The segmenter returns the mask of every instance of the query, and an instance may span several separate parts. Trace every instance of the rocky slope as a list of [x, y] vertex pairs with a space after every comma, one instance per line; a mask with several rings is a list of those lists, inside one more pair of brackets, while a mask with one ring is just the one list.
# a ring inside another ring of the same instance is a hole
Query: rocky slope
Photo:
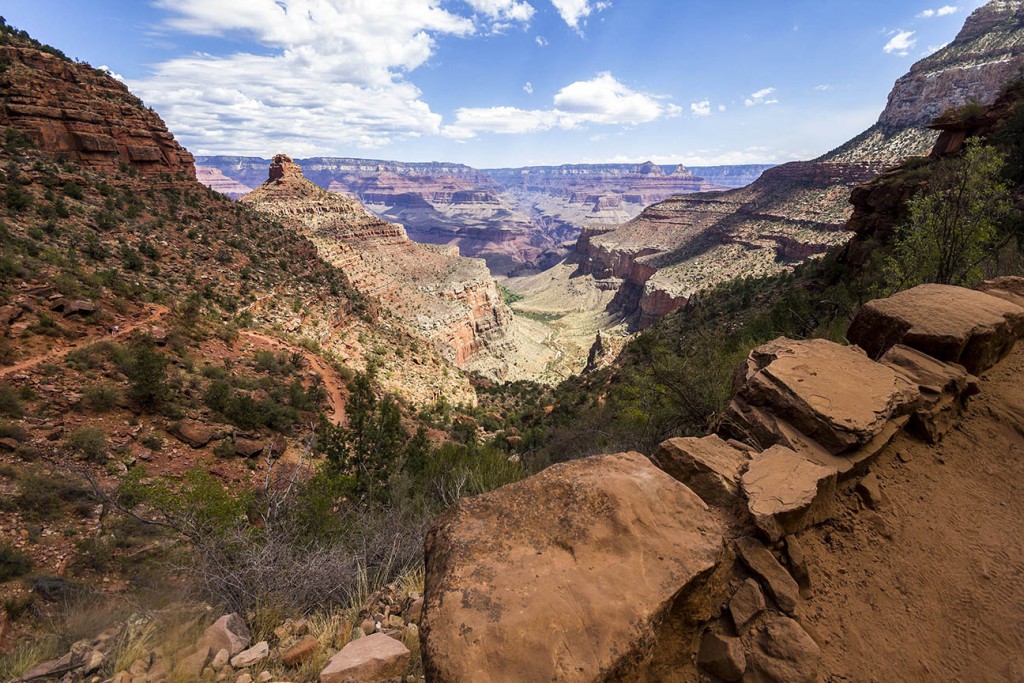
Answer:
[[[1024, 448], [1020, 380], [1024, 355], [1015, 345], [1024, 333], [1024, 278], [1004, 278], [984, 284], [984, 292], [928, 284], [864, 306], [850, 335], [872, 343], [872, 351], [823, 340], [778, 339], [754, 349], [735, 373], [733, 400], [712, 435], [669, 439], [648, 458], [638, 453], [594, 456], [550, 467], [532, 478], [459, 503], [436, 521], [427, 539], [425, 599], [421, 633], [425, 668], [432, 680], [703, 681], [935, 680], [1016, 680], [1024, 670], [1020, 581], [1024, 547], [1006, 528], [1017, 528], [1024, 500], [1012, 482], [1021, 473], [1021, 458], [993, 459], [993, 453], [1020, 453]], [[544, 577], [540, 582], [521, 581], [523, 574]], [[914, 633], [895, 642], [892, 633]]]
[[986, 103], [994, 100], [1005, 80], [1024, 65], [1024, 4], [995, 0], [972, 14], [953, 43], [916, 64], [908, 75], [898, 81], [876, 126], [838, 149], [814, 161], [788, 164], [769, 170], [750, 186], [729, 192], [699, 194], [673, 198], [653, 206], [615, 230], [585, 232], [576, 246], [581, 273], [593, 273], [621, 285], [615, 304], [644, 326], [683, 305], [694, 292], [735, 277], [774, 273], [850, 239], [843, 226], [852, 213], [847, 200], [851, 189], [910, 155], [926, 154], [937, 135], [924, 127], [934, 115], [976, 99]]
[[386, 222], [366, 210], [357, 200], [324, 190], [305, 178], [300, 166], [285, 155], [276, 155], [270, 165], [269, 179], [241, 200], [246, 205], [286, 221], [315, 244], [324, 259], [344, 272], [352, 284], [416, 333], [434, 342], [445, 356], [459, 367], [488, 368], [500, 375], [507, 373], [506, 358], [515, 351], [512, 312], [502, 303], [501, 292], [482, 261], [460, 257], [455, 249], [423, 245], [410, 241], [402, 225]]
[[107, 73], [68, 59], [52, 50], [43, 50], [37, 44], [7, 39], [0, 47], [0, 126], [9, 126], [29, 137], [37, 146], [61, 157], [77, 161], [87, 168], [101, 172], [114, 172], [124, 166], [147, 176], [167, 174], [179, 179], [195, 179], [193, 156], [179, 145], [156, 113], [146, 108], [126, 87]]

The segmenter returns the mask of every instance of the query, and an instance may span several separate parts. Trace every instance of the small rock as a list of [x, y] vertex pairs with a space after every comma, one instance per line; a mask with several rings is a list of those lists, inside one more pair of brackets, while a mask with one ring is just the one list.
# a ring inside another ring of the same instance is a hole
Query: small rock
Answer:
[[399, 616], [395, 615], [391, 615], [388, 619], [388, 627], [392, 629], [402, 629], [405, 625], [405, 621]]
[[876, 510], [885, 505], [887, 501], [881, 488], [879, 479], [875, 473], [871, 473], [864, 477], [856, 486], [856, 491], [866, 505], [872, 509]]
[[801, 595], [806, 598], [810, 596], [811, 586], [810, 574], [802, 547], [796, 537], [792, 536], [786, 536], [785, 543], [786, 549], [792, 574], [800, 588]]
[[410, 650], [401, 642], [384, 634], [377, 633], [349, 643], [329, 660], [319, 677], [320, 683], [370, 683], [390, 678], [398, 678], [404, 675], [411, 656]]
[[759, 620], [746, 637], [748, 676], [751, 680], [793, 683], [816, 683], [821, 654], [819, 647], [795, 620], [769, 612], [765, 619]]
[[268, 641], [261, 641], [254, 646], [240, 653], [231, 659], [231, 665], [237, 669], [249, 667], [266, 658], [270, 652]]
[[423, 597], [418, 597], [411, 604], [406, 615], [406, 620], [418, 624], [421, 618], [424, 602]]
[[234, 655], [246, 649], [251, 641], [251, 636], [245, 623], [237, 613], [232, 613], [221, 617], [204, 632], [199, 641], [199, 645], [206, 645], [216, 653], [221, 649], [227, 649], [230, 655]]
[[[189, 654], [178, 661], [174, 668], [175, 675], [182, 680], [198, 680], [210, 656], [211, 651], [209, 646], [199, 645], [196, 649]], [[130, 669], [134, 679], [139, 675]]]
[[215, 671], [220, 671], [227, 665], [230, 659], [230, 654], [227, 649], [222, 648], [216, 654], [210, 664], [211, 668]]
[[760, 578], [769, 594], [782, 610], [789, 614], [794, 613], [799, 600], [799, 588], [795, 580], [760, 541], [750, 537], [744, 537], [736, 540], [736, 548], [739, 555], [744, 562], [756, 576]]
[[370, 635], [374, 633], [376, 629], [376, 626], [374, 621], [370, 619], [366, 619], [361, 622], [360, 628], [365, 635]]
[[800, 531], [825, 520], [831, 515], [836, 491], [837, 474], [835, 470], [815, 463], [790, 448], [775, 445], [754, 458], [741, 479], [742, 488], [748, 499], [748, 508], [758, 527], [773, 541], [779, 540], [783, 535]]
[[300, 664], [309, 659], [314, 655], [319, 644], [316, 638], [311, 635], [305, 635], [296, 643], [282, 653], [281, 661], [287, 666], [294, 666]]
[[235, 683], [252, 683], [253, 677], [248, 673], [242, 673], [235, 679]]
[[752, 579], [746, 579], [732, 596], [729, 603], [729, 610], [738, 633], [748, 623], [765, 609], [765, 599], [758, 583]]
[[742, 678], [746, 668], [746, 659], [743, 647], [739, 638], [723, 636], [708, 630], [703, 636], [698, 655], [698, 665], [705, 670], [723, 680], [731, 682], [738, 681]]

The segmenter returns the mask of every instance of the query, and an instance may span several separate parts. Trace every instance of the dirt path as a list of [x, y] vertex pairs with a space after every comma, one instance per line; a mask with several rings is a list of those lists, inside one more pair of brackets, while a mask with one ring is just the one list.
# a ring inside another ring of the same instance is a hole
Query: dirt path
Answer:
[[301, 347], [290, 344], [272, 336], [248, 330], [241, 330], [240, 334], [251, 339], [258, 339], [276, 348], [299, 353], [308, 361], [313, 369], [321, 375], [327, 392], [332, 411], [328, 419], [335, 425], [344, 423], [346, 418], [344, 407], [346, 403], [345, 396], [346, 392], [345, 383], [335, 369], [321, 357]]
[[960, 425], [935, 447], [901, 434], [872, 468], [879, 478], [887, 499], [876, 512], [864, 509], [851, 491], [842, 497], [844, 513], [833, 522], [800, 535], [811, 570], [813, 593], [803, 620], [822, 642], [824, 669], [832, 674], [830, 681], [1024, 681], [1024, 445], [1024, 344], [1019, 344], [1011, 356], [987, 374]]
[[[10, 366], [0, 369], [0, 378], [5, 376], [29, 369], [44, 362], [58, 360], [77, 350], [112, 337], [105, 335], [86, 337], [66, 346], [50, 350], [45, 353], [30, 357]], [[151, 324], [161, 319], [169, 312], [169, 308], [163, 305], [154, 304], [150, 306], [150, 314], [146, 317], [123, 326], [116, 337], [122, 337], [143, 326]]]

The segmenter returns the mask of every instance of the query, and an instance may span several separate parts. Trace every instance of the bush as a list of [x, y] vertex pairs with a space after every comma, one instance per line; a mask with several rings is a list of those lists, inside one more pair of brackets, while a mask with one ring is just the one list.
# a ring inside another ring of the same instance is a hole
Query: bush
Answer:
[[84, 388], [83, 393], [86, 403], [94, 410], [101, 412], [105, 412], [115, 408], [120, 397], [120, 391], [116, 386], [109, 384], [93, 384]]
[[15, 508], [29, 519], [37, 521], [51, 521], [63, 514], [72, 503], [83, 504], [91, 501], [92, 497], [79, 480], [62, 475], [48, 475], [36, 472], [23, 476], [18, 483], [18, 493], [13, 501]]
[[5, 421], [0, 421], [0, 438], [10, 438], [20, 442], [27, 440], [29, 436], [27, 430], [26, 430], [18, 424]]
[[15, 548], [8, 541], [0, 542], [0, 583], [26, 575], [32, 570], [33, 563], [29, 555]]
[[166, 376], [167, 357], [156, 350], [151, 339], [144, 338], [133, 343], [130, 348], [124, 371], [130, 382], [129, 397], [141, 410], [156, 410], [163, 406], [169, 395], [169, 389]]
[[102, 429], [95, 427], [82, 427], [70, 433], [66, 438], [67, 445], [90, 462], [102, 463], [106, 461], [107, 453], [107, 438]]
[[18, 418], [22, 416], [24, 411], [18, 394], [16, 390], [8, 384], [0, 383], [0, 415]]

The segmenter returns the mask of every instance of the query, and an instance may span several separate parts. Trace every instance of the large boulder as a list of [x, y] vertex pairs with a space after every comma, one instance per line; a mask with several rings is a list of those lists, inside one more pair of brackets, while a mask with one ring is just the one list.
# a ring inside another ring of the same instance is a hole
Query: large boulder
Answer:
[[981, 291], [993, 296], [1006, 300], [1019, 306], [1024, 307], [1024, 278], [1013, 276], [1005, 276], [985, 281], [976, 287], [977, 290]]
[[197, 422], [189, 420], [184, 420], [171, 425], [169, 432], [183, 442], [196, 449], [204, 447], [218, 436], [218, 431], [207, 425]]
[[753, 624], [742, 639], [747, 648], [745, 683], [816, 683], [821, 659], [821, 649], [805, 630], [793, 619], [770, 612]]
[[725, 507], [733, 504], [738, 496], [740, 474], [750, 459], [749, 454], [734, 447], [714, 434], [700, 438], [690, 437], [674, 438], [666, 441], [660, 445], [651, 458], [656, 465], [692, 490], [708, 505]]
[[910, 410], [918, 399], [918, 389], [890, 368], [872, 361], [858, 348], [839, 345], [824, 339], [798, 340], [779, 338], [753, 350], [734, 378], [734, 397], [722, 417], [721, 430], [743, 440], [752, 440], [763, 448], [779, 443], [786, 443], [785, 432], [791, 428], [808, 437], [830, 453], [837, 454], [854, 449], [869, 442], [879, 434], [890, 420]]
[[422, 636], [424, 663], [428, 679], [441, 683], [460, 681], [601, 681], [635, 672], [648, 658], [664, 618], [676, 601], [691, 598], [699, 604], [696, 588], [704, 586], [723, 554], [723, 524], [698, 496], [636, 452], [587, 458], [555, 465], [530, 478], [478, 497], [462, 500], [439, 519], [429, 533], [426, 546], [426, 589]]
[[198, 642], [198, 648], [208, 648], [215, 654], [222, 649], [227, 650], [231, 656], [237, 655], [250, 646], [251, 635], [245, 622], [236, 612], [221, 617], [205, 630]]
[[936, 443], [953, 427], [966, 404], [968, 398], [979, 391], [978, 380], [961, 366], [942, 362], [902, 344], [896, 344], [879, 360], [919, 388], [921, 397], [913, 413], [912, 428], [929, 442]]
[[387, 680], [399, 680], [405, 675], [411, 656], [411, 651], [401, 642], [382, 633], [377, 633], [350, 642], [330, 659], [318, 678], [321, 683], [374, 683]]
[[776, 445], [755, 457], [742, 477], [742, 488], [747, 497], [748, 508], [757, 526], [774, 542], [788, 534], [792, 534], [824, 521], [831, 516], [836, 494], [837, 470], [814, 462], [787, 447]]
[[923, 352], [939, 360], [958, 363], [975, 375], [987, 370], [1009, 353], [1015, 342], [1024, 332], [1024, 308], [1005, 299], [983, 292], [945, 285], [928, 284], [919, 286], [884, 299], [872, 301], [862, 307], [849, 328], [847, 338], [862, 348], [873, 358], [879, 358], [896, 344], [903, 344]]

